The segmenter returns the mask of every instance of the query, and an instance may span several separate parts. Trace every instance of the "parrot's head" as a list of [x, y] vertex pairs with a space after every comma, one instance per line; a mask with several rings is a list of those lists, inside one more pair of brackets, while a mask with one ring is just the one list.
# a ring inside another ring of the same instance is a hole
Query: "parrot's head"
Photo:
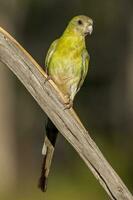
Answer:
[[72, 19], [69, 23], [68, 25], [68, 29], [74, 30], [73, 31], [78, 33], [82, 35], [83, 36], [85, 36], [92, 33], [93, 29], [93, 21], [90, 17], [82, 15], [78, 15], [80, 16], [77, 16], [73, 18]]

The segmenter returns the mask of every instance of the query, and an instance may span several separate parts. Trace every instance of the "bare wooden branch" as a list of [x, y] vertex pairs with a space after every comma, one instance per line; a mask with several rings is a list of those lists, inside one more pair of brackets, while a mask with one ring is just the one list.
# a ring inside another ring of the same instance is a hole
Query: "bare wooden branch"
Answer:
[[60, 132], [74, 148], [83, 160], [107, 193], [112, 200], [133, 200], [133, 196], [129, 191], [120, 178], [107, 161], [104, 157], [99, 149], [95, 143], [90, 137], [88, 131], [84, 127], [77, 116], [73, 109], [68, 110], [64, 110], [64, 106], [63, 102], [64, 100], [62, 95], [56, 86], [51, 80], [44, 83], [47, 76], [40, 66], [36, 62], [20, 45], [20, 44], [5, 31], [0, 27], [0, 60], [9, 67], [12, 71], [19, 79], [25, 86], [37, 102], [42, 109], [54, 123]]

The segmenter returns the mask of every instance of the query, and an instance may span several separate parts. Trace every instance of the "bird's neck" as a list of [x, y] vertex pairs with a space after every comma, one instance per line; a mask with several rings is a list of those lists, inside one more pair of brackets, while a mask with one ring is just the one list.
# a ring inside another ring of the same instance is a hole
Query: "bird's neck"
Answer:
[[68, 30], [66, 29], [60, 39], [60, 42], [64, 42], [64, 41], [69, 44], [70, 47], [85, 48], [85, 37], [80, 34], [81, 33], [76, 32], [73, 30]]

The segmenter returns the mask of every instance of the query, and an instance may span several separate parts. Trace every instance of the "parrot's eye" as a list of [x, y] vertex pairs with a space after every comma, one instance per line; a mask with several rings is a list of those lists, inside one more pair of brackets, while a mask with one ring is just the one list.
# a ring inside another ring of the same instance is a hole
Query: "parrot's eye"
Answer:
[[83, 24], [82, 20], [78, 20], [78, 24], [80, 25], [84, 25]]

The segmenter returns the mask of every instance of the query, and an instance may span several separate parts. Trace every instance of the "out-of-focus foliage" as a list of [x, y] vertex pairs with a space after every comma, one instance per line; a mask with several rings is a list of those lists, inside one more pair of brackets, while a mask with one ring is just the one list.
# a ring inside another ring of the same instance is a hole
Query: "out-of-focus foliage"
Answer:
[[[96, 142], [108, 160], [133, 193], [133, 150], [132, 146], [133, 136], [133, 77], [133, 11], [133, 5], [132, 0], [104, 0], [100, 1], [96, 0], [75, 0], [71, 1], [59, 0], [0, 0], [0, 25], [12, 34], [31, 54], [43, 67], [44, 63], [44, 57], [51, 42], [61, 35], [69, 20], [74, 16], [80, 14], [84, 14], [93, 18], [94, 22], [94, 31], [91, 37], [87, 37], [87, 47], [91, 57], [91, 65], [88, 76], [81, 90], [75, 99], [74, 106], [84, 124], [90, 131], [91, 136]], [[2, 129], [6, 131], [6, 137], [12, 138], [13, 142], [10, 139], [6, 140], [2, 137], [5, 135], [0, 126], [0, 138], [2, 146], [2, 150], [0, 156], [1, 162], [6, 157], [8, 167], [5, 171], [6, 175], [13, 173], [16, 180], [5, 180], [4, 186], [0, 194], [0, 199], [26, 199], [44, 199], [51, 200], [70, 199], [85, 200], [89, 199], [98, 200], [108, 199], [104, 191], [73, 150], [63, 138], [59, 136], [56, 152], [55, 159], [52, 166], [51, 174], [49, 178], [48, 191], [46, 194], [42, 194], [36, 187], [40, 171], [41, 161], [41, 148], [43, 141], [45, 130], [46, 116], [21, 84], [11, 72], [1, 65], [0, 66], [1, 75], [5, 69], [6, 81], [0, 80], [1, 89], [3, 84], [8, 83], [6, 87], [10, 92], [8, 96], [8, 109], [12, 108], [8, 114], [6, 111], [6, 94], [5, 100], [1, 98], [0, 92], [0, 102], [3, 108], [0, 112], [0, 116], [3, 116], [2, 112], [6, 115], [5, 120], [9, 129]], [[0, 163], [0, 171], [1, 176], [0, 185], [0, 189], [5, 176], [1, 171], [4, 169]], [[10, 155], [9, 151], [6, 146], [10, 146]], [[15, 170], [12, 169], [14, 165]]]

